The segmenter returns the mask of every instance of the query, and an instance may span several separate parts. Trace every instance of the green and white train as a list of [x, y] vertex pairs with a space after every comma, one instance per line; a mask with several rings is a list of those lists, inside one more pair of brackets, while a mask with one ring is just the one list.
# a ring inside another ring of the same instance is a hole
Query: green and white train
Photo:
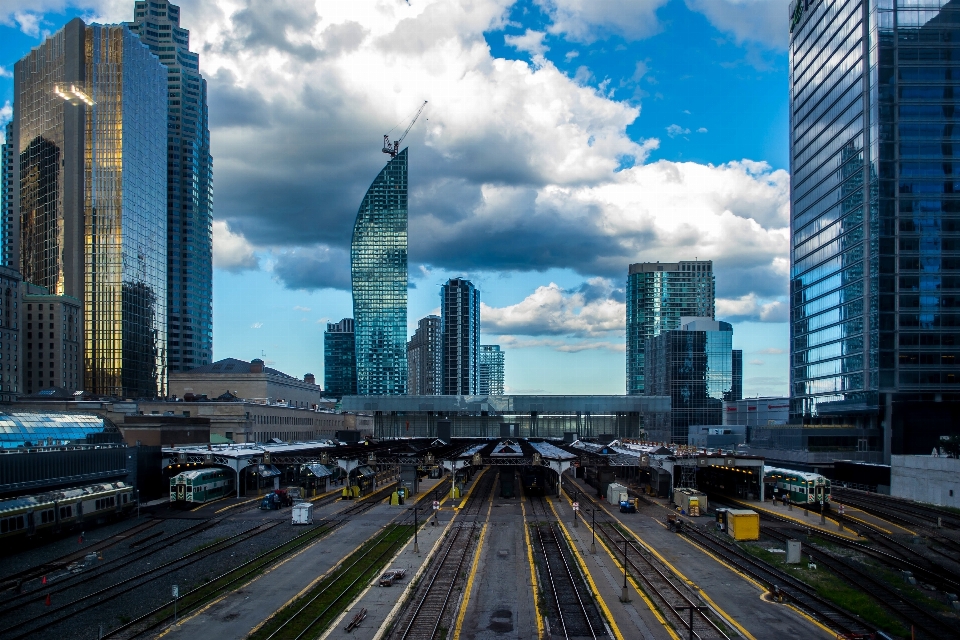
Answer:
[[786, 496], [794, 504], [818, 506], [822, 503], [829, 510], [831, 497], [830, 489], [831, 485], [830, 480], [819, 474], [765, 466], [764, 473], [765, 493], [767, 497], [776, 496], [779, 500]]
[[122, 482], [98, 484], [0, 500], [0, 539], [28, 536], [47, 531], [57, 532], [72, 528], [89, 527], [110, 517], [116, 517], [130, 511], [135, 505], [133, 487]]
[[216, 500], [231, 494], [233, 490], [234, 474], [231, 470], [216, 468], [207, 468], [181, 472], [170, 479], [170, 503], [180, 506], [202, 504]]

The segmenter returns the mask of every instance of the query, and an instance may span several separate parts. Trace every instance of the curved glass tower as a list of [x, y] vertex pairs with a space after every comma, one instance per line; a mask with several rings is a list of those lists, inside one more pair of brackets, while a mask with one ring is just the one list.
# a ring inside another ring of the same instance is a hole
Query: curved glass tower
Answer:
[[404, 149], [385, 166], [369, 188], [358, 211], [351, 244], [351, 270], [355, 332], [358, 395], [404, 395], [406, 391], [407, 368], [406, 353], [407, 313], [407, 149]]

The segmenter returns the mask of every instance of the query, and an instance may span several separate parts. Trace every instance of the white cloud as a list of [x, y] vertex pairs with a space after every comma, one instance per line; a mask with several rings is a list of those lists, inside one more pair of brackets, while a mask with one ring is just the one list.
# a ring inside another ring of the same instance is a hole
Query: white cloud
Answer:
[[255, 329], [259, 329], [263, 327], [263, 323], [261, 322], [254, 322], [250, 327], [250, 328]]
[[244, 236], [231, 231], [227, 222], [216, 219], [213, 223], [213, 258], [215, 267], [229, 271], [237, 272], [258, 268], [259, 262], [253, 246]]
[[529, 53], [536, 56], [542, 56], [550, 49], [543, 42], [544, 37], [546, 36], [545, 32], [538, 31], [527, 29], [523, 35], [505, 35], [504, 40], [506, 44], [520, 51]]
[[778, 348], [765, 348], [757, 351], [755, 353], [766, 355], [781, 355], [786, 353], [786, 350]]
[[0, 109], [0, 139], [2, 143], [6, 143], [5, 130], [5, 126], [12, 118], [13, 113], [10, 101], [6, 101], [4, 105]]
[[742, 320], [758, 320], [762, 322], [786, 322], [789, 318], [789, 310], [786, 303], [778, 300], [765, 301], [759, 299], [753, 293], [734, 299], [717, 298], [716, 303], [716, 314], [718, 318], [735, 321]]
[[566, 61], [568, 62], [573, 59], [579, 56], [579, 52], [576, 50], [571, 50], [566, 53], [565, 56]]
[[297, 305], [292, 308], [296, 311], [305, 312], [310, 312], [311, 308], [298, 305]]
[[719, 30], [733, 35], [736, 43], [755, 42], [770, 48], [784, 49], [788, 46], [789, 33], [787, 4], [776, 0], [686, 0], [687, 7], [692, 10], [703, 14], [713, 26]]
[[521, 302], [501, 308], [491, 307], [481, 301], [481, 317], [482, 331], [500, 335], [515, 334], [533, 336], [547, 335], [585, 338], [624, 332], [625, 324], [625, 305], [622, 299], [618, 300], [612, 283], [602, 278], [595, 278], [573, 291], [564, 290], [555, 283], [539, 287]]
[[704, 127], [701, 127], [697, 129], [697, 132], [702, 134], [708, 132], [708, 129]]
[[685, 135], [690, 133], [690, 129], [681, 126], [676, 124], [672, 124], [665, 128], [668, 134], [672, 139], [678, 135]]
[[562, 353], [576, 353], [591, 350], [604, 350], [616, 352], [625, 352], [625, 341], [621, 340], [616, 342], [608, 341], [572, 341], [560, 339], [523, 338], [507, 335], [501, 335], [497, 339], [502, 349], [509, 350], [546, 347]]
[[619, 35], [629, 40], [645, 38], [659, 32], [660, 25], [656, 15], [657, 9], [665, 4], [667, 0], [534, 0], [551, 18], [552, 23], [548, 29], [551, 33], [562, 34], [569, 40], [587, 43], [613, 35]]
[[0, 65], [0, 77], [12, 77], [12, 72], [2, 65]]
[[765, 361], [758, 359], [753, 359], [748, 361], [748, 364], [757, 366], [761, 366], [765, 364]]

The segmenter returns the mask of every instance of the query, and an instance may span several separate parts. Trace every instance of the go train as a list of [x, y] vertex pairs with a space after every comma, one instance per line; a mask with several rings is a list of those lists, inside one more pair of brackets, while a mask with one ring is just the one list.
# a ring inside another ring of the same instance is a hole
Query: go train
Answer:
[[776, 496], [781, 500], [785, 495], [793, 504], [824, 505], [824, 509], [829, 509], [831, 502], [830, 480], [819, 474], [795, 471], [795, 470], [764, 466], [764, 472], [765, 496], [770, 497]]
[[233, 489], [234, 475], [232, 471], [218, 468], [207, 468], [182, 472], [170, 478], [170, 504], [180, 506], [196, 505], [214, 501], [231, 494]]
[[14, 498], [0, 501], [0, 539], [28, 536], [47, 531], [54, 532], [77, 526], [91, 524], [108, 517], [117, 516], [130, 511], [135, 505], [132, 487], [122, 482], [91, 485]]

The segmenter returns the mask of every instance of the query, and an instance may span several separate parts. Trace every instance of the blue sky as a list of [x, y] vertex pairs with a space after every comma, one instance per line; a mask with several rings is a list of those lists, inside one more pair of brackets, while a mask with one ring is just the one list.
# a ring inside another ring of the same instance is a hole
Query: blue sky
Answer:
[[[424, 99], [431, 102], [406, 141], [410, 146], [410, 325], [438, 308], [439, 285], [451, 276], [468, 276], [482, 288], [482, 341], [502, 343], [507, 353], [506, 385], [516, 393], [623, 393], [623, 289], [629, 262], [713, 258], [718, 288], [717, 317], [735, 322], [734, 345], [745, 350], [745, 392], [750, 395], [787, 393], [788, 146], [786, 4], [769, 0], [496, 0], [324, 1], [315, 7], [291, 0], [181, 2], [183, 20], [209, 83], [215, 187], [214, 357], [261, 357], [290, 374], [322, 373], [322, 334], [326, 321], [350, 316], [348, 240], [360, 198], [386, 158], [379, 151], [382, 134], [411, 115]], [[131, 19], [133, 1], [3, 0], [0, 4], [0, 106], [12, 103], [12, 63], [74, 15], [107, 23]]]

